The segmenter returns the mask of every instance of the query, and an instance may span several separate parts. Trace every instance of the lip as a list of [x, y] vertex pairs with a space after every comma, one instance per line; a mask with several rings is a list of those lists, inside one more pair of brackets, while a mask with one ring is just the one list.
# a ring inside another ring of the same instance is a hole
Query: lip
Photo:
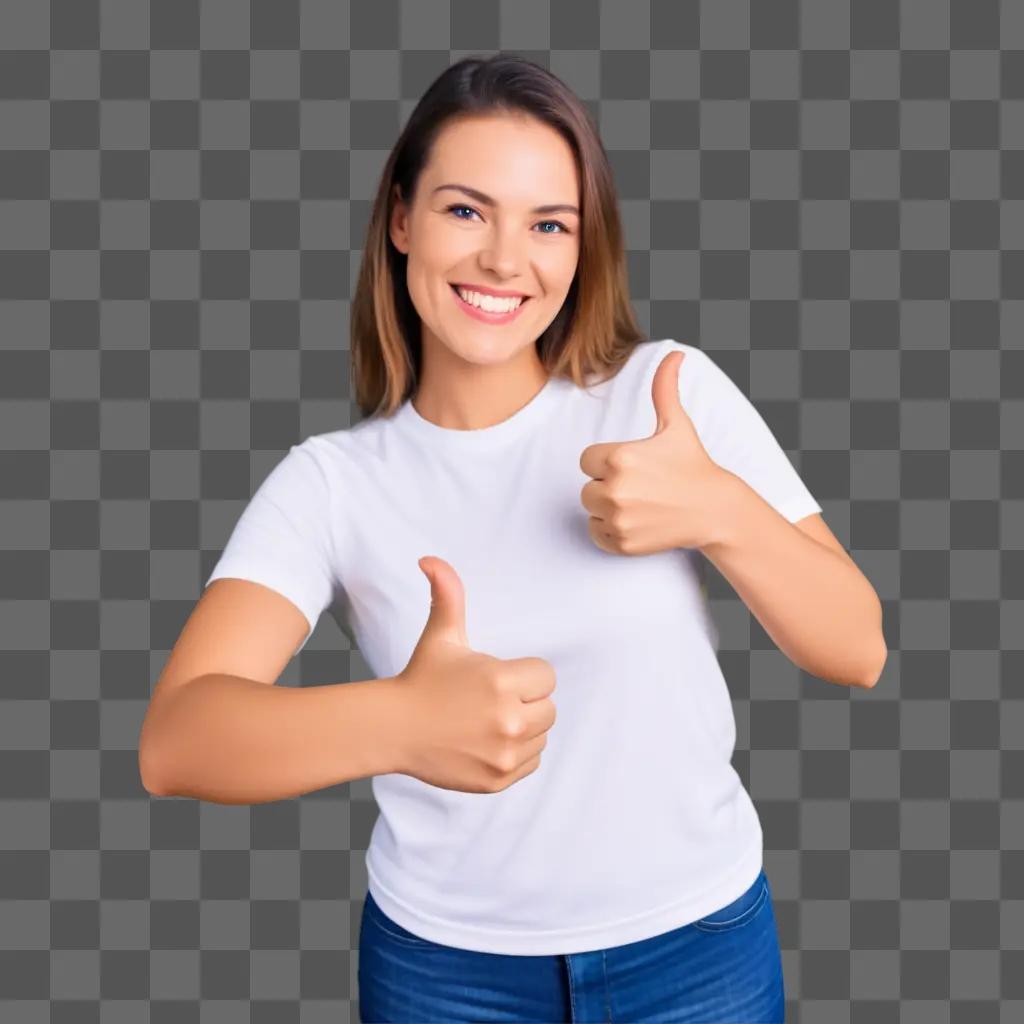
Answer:
[[525, 293], [521, 293], [513, 291], [495, 289], [484, 286], [461, 282], [450, 282], [453, 287], [460, 287], [464, 289], [499, 298], [511, 298], [518, 297], [529, 298], [530, 296]]
[[508, 313], [491, 313], [465, 302], [458, 293], [456, 286], [452, 283], [450, 290], [458, 306], [468, 315], [484, 323], [505, 325], [516, 319], [529, 301], [529, 297], [525, 297], [515, 309]]

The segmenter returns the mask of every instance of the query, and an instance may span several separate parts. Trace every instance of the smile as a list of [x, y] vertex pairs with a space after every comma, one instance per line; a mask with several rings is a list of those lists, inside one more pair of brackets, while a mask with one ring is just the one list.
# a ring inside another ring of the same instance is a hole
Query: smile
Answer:
[[466, 302], [461, 296], [454, 285], [449, 286], [460, 308], [470, 316], [482, 322], [493, 324], [505, 324], [515, 319], [528, 302], [530, 298], [523, 298], [517, 307], [507, 312], [491, 312]]

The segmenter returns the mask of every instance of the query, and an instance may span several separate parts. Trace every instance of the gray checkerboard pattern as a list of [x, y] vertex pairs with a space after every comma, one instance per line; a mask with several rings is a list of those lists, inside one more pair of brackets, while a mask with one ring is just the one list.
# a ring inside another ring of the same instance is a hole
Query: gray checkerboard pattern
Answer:
[[[366, 889], [364, 853], [376, 812], [368, 780], [252, 808], [148, 797], [138, 778], [136, 741], [151, 688], [230, 530], [256, 485], [295, 441], [352, 423], [346, 320], [371, 198], [387, 153], [424, 88], [455, 58], [507, 49], [550, 66], [595, 112], [620, 190], [635, 308], [648, 333], [706, 347], [758, 406], [883, 600], [890, 660], [874, 691], [847, 690], [803, 674], [781, 654], [715, 570], [708, 584], [739, 727], [735, 761], [760, 811], [782, 945], [791, 1023], [1024, 1021], [1024, 657], [1024, 3], [1015, 0], [715, 0], [708, 2], [265, 0], [4, 0], [0, 5], [0, 548], [0, 814], [0, 1019], [6, 1024], [336, 1022], [355, 1017], [359, 912]], [[299, 686], [371, 675], [328, 616], [282, 681]]]

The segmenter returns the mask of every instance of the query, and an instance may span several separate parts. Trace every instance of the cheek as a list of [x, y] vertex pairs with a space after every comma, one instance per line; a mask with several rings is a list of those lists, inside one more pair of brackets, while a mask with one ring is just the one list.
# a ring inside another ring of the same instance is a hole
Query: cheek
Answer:
[[474, 233], [465, 230], [465, 226], [457, 223], [449, 223], [442, 219], [427, 221], [418, 238], [421, 259], [428, 265], [443, 267], [453, 259], [458, 260], [475, 251], [478, 244], [474, 239]]
[[412, 304], [421, 320], [430, 323], [434, 323], [438, 316], [438, 301], [431, 283], [431, 273], [420, 264], [410, 259], [406, 269], [406, 283]]
[[568, 291], [578, 267], [578, 246], [567, 244], [561, 252], [551, 254], [551, 259], [546, 262], [544, 270], [546, 280], [550, 283], [550, 292], [564, 293]]

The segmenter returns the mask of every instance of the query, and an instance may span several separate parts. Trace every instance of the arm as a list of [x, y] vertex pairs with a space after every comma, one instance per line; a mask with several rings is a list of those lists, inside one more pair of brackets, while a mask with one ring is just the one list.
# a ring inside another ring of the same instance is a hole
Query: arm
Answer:
[[882, 626], [881, 603], [869, 581], [852, 562], [810, 537], [782, 516], [739, 476], [724, 470], [717, 508], [718, 538], [699, 548], [727, 579], [781, 651], [802, 669], [820, 678], [845, 685], [872, 687], [881, 673], [887, 653]]
[[168, 695], [144, 724], [146, 757], [143, 771], [145, 788], [154, 795], [191, 797], [223, 804], [253, 804], [285, 799], [354, 779], [398, 770], [399, 747], [403, 740], [396, 682], [390, 678], [291, 689], [229, 674], [209, 674], [189, 681]]

